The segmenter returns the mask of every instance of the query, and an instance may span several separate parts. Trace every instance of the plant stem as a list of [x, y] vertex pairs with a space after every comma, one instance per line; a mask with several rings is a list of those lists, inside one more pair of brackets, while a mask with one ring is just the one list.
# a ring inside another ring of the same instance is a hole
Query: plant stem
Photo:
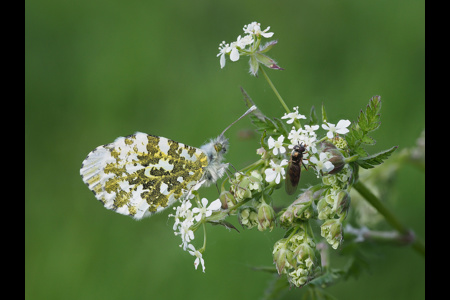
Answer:
[[[393, 213], [368, 189], [361, 181], [357, 181], [353, 186], [358, 192], [362, 196], [384, 217], [389, 224], [401, 234], [405, 236], [409, 236], [414, 235], [407, 227], [403, 225]], [[425, 256], [425, 245], [420, 240], [413, 236], [412, 248], [423, 256]]]
[[282, 105], [288, 114], [290, 111], [288, 107], [287, 106], [279, 93], [266, 73], [263, 67], [261, 65], [259, 69], [272, 89], [277, 97], [279, 101]]

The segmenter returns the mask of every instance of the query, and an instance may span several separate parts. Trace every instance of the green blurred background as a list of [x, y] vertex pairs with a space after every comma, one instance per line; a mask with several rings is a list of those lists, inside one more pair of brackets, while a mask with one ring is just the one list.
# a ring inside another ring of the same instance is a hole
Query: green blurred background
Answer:
[[[241, 33], [244, 25], [254, 21], [260, 22], [263, 29], [269, 25], [279, 43], [269, 53], [285, 70], [267, 72], [289, 106], [297, 106], [307, 115], [311, 106], [325, 104], [330, 121], [346, 118], [353, 120], [373, 95], [382, 95], [382, 126], [373, 136], [378, 142], [371, 152], [398, 145], [400, 149], [413, 145], [425, 125], [425, 5], [423, 0], [381, 1], [342, 0], [256, 1], [148, 1], [88, 0], [73, 1], [27, 0], [25, 8], [25, 104], [26, 209], [25, 214], [25, 294], [27, 299], [212, 299], [259, 299], [262, 295], [272, 275], [251, 270], [252, 266], [271, 265], [273, 244], [283, 235], [281, 230], [261, 233], [255, 230], [237, 232], [209, 226], [205, 274], [193, 267], [193, 257], [179, 248], [180, 239], [174, 235], [167, 211], [139, 222], [104, 209], [80, 179], [79, 169], [85, 156], [96, 147], [137, 131], [164, 136], [196, 147], [215, 136], [245, 111], [239, 86], [243, 86], [262, 111], [273, 117], [283, 116], [283, 110], [263, 78], [249, 76], [247, 59], [219, 68], [218, 45], [223, 40], [231, 42]], [[383, 247], [371, 259], [371, 272], [331, 287], [328, 291], [340, 299], [423, 299], [425, 295], [425, 260], [408, 248]], [[399, 171], [396, 183], [397, 189], [388, 206], [421, 237], [425, 239], [425, 175], [409, 165]], [[226, 159], [238, 169], [257, 159], [258, 136], [243, 138], [242, 130], [253, 129], [250, 120], [244, 119], [227, 132], [232, 146]], [[212, 200], [218, 195], [215, 186], [202, 190], [202, 195]], [[292, 289], [285, 297], [294, 299], [302, 294], [302, 289]], [[230, 222], [241, 228], [233, 217]]]

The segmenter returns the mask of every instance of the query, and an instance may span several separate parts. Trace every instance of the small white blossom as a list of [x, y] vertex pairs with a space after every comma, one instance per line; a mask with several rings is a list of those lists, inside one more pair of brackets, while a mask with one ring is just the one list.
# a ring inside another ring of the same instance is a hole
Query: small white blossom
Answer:
[[178, 227], [178, 224], [181, 224], [182, 220], [181, 219], [187, 218], [187, 217], [192, 215], [192, 210], [191, 212], [190, 208], [192, 205], [192, 203], [190, 201], [186, 200], [184, 200], [179, 207], [176, 207], [172, 208], [176, 211], [175, 214], [176, 215], [170, 214], [169, 217], [173, 217], [175, 218], [175, 222], [173, 226], [173, 230], [175, 231]]
[[219, 46], [219, 52], [217, 55], [218, 58], [220, 55], [220, 65], [222, 69], [224, 67], [226, 62], [225, 55], [231, 51], [231, 49], [229, 45], [224, 41], [221, 42]]
[[275, 140], [270, 136], [268, 140], [268, 145], [270, 150], [271, 149], [273, 148], [273, 154], [277, 156], [279, 152], [281, 154], [286, 152], [286, 150], [283, 145], [283, 142], [285, 138], [282, 134], [277, 140]]
[[260, 35], [266, 38], [269, 38], [273, 36], [273, 32], [267, 32], [270, 28], [270, 26], [268, 27], [263, 31], [261, 31], [261, 24], [257, 22], [252, 22], [251, 24], [245, 25], [243, 29], [245, 33], [251, 34], [259, 36]]
[[283, 159], [279, 165], [278, 165], [271, 160], [270, 164], [271, 166], [272, 167], [265, 170], [266, 177], [266, 181], [269, 182], [275, 181], [276, 185], [280, 183], [281, 179], [284, 179], [285, 173], [285, 167], [288, 163], [288, 160], [284, 159]]
[[207, 207], [208, 201], [206, 198], [202, 198], [201, 203], [202, 203], [202, 207], [198, 208], [200, 207], [193, 208], [192, 213], [197, 214], [194, 219], [198, 222], [204, 217], [208, 217], [211, 216], [212, 212], [215, 211], [219, 210], [221, 207], [221, 203], [220, 199], [218, 199], [214, 201], [208, 206]]
[[306, 116], [303, 115], [298, 113], [298, 106], [296, 107], [294, 107], [294, 112], [288, 113], [289, 114], [285, 113], [285, 115], [280, 119], [288, 119], [290, 120], [286, 121], [287, 124], [291, 124], [297, 119], [306, 119]]
[[349, 132], [350, 131], [346, 128], [352, 123], [348, 120], [341, 120], [336, 124], [338, 125], [335, 125], [331, 123], [325, 122], [325, 124], [322, 124], [322, 128], [326, 130], [328, 130], [327, 135], [328, 138], [331, 139], [333, 138], [335, 134], [345, 134]]
[[201, 264], [202, 266], [203, 272], [205, 272], [205, 265], [204, 260], [202, 257], [202, 253], [201, 253], [197, 250], [195, 248], [192, 244], [189, 244], [188, 247], [190, 250], [187, 251], [191, 254], [191, 255], [196, 257], [196, 258], [194, 262], [195, 269], [197, 269], [198, 265]]
[[319, 129], [319, 125], [312, 125], [314, 126], [305, 125], [304, 128], [306, 132], [310, 135], [316, 135], [315, 131]]
[[179, 231], [174, 233], [176, 234], [174, 235], [181, 235], [182, 243], [180, 246], [181, 248], [182, 246], [185, 251], [188, 245], [194, 238], [194, 233], [190, 228], [190, 227], [192, 224], [192, 222], [188, 222], [184, 221], [180, 224], [179, 229]]
[[252, 35], [247, 35], [242, 38], [241, 37], [240, 35], [239, 35], [235, 43], [236, 43], [236, 46], [242, 49], [243, 49], [247, 46], [252, 44], [254, 41]]
[[319, 160], [314, 156], [310, 157], [310, 162], [316, 166], [317, 171], [321, 171], [326, 173], [329, 172], [334, 169], [334, 165], [329, 161], [327, 160], [329, 159], [327, 154], [323, 152], [321, 152], [319, 156]]

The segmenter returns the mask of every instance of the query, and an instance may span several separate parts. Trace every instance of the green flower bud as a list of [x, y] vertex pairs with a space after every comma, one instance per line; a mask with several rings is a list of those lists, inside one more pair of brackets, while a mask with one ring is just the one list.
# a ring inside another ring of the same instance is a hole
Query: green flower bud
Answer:
[[259, 231], [263, 231], [269, 228], [271, 232], [272, 231], [274, 227], [275, 223], [275, 213], [272, 207], [263, 201], [258, 210], [258, 229]]
[[324, 197], [320, 199], [317, 205], [318, 217], [319, 220], [323, 220], [330, 219], [334, 213], [333, 214], [332, 208], [328, 203], [326, 199], [326, 197]]
[[351, 198], [349, 193], [345, 190], [341, 190], [337, 195], [336, 200], [336, 213], [341, 216], [344, 215], [346, 216], [349, 208], [350, 206]]
[[296, 263], [292, 251], [287, 248], [286, 239], [281, 239], [275, 243], [273, 253], [273, 260], [276, 266], [278, 274], [286, 273], [286, 268], [290, 268], [296, 265]]
[[343, 233], [342, 224], [340, 220], [338, 219], [330, 219], [326, 221], [321, 225], [321, 236], [325, 238], [327, 242], [327, 243], [331, 245], [333, 249], [337, 249], [342, 242], [343, 240]]
[[346, 165], [345, 160], [345, 158], [339, 150], [332, 142], [328, 141], [324, 141], [319, 144], [319, 147], [323, 153], [324, 152], [329, 153], [329, 161], [333, 164], [334, 168], [328, 173], [330, 174], [335, 174], [341, 171], [344, 166]]
[[250, 176], [239, 174], [241, 173], [236, 173], [236, 175], [234, 179], [230, 181], [231, 185], [230, 190], [233, 194], [237, 202], [239, 202], [245, 199], [253, 197], [252, 196], [252, 194], [248, 186], [252, 183], [249, 177]]
[[252, 207], [244, 207], [239, 210], [238, 215], [238, 220], [242, 227], [248, 229], [250, 229], [258, 225], [258, 217], [256, 209]]
[[222, 209], [226, 209], [230, 206], [232, 206], [236, 204], [237, 203], [235, 198], [231, 192], [227, 191], [223, 191], [220, 195], [219, 198], [222, 204]]

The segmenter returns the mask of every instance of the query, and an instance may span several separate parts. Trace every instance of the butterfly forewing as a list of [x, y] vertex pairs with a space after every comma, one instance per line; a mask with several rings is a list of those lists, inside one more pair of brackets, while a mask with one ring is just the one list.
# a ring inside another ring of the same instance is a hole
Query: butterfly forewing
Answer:
[[138, 133], [129, 136], [117, 138], [113, 143], [98, 147], [90, 153], [84, 161], [80, 173], [83, 180], [94, 193], [96, 198], [102, 202], [106, 208], [110, 209], [122, 214], [132, 216], [137, 219], [147, 216], [164, 209], [169, 206], [183, 195], [202, 178], [204, 168], [208, 165], [208, 160], [204, 152], [200, 149], [182, 144], [163, 137], [154, 136], [143, 133]]

